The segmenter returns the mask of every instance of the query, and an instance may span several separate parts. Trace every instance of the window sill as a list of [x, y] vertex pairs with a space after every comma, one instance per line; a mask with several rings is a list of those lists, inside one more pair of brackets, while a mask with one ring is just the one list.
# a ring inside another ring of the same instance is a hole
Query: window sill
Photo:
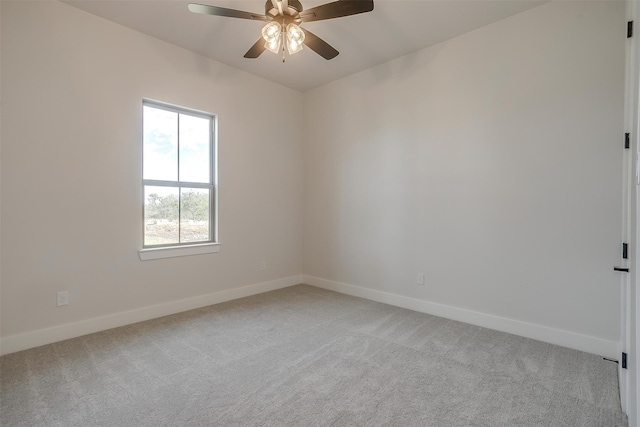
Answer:
[[172, 247], [157, 248], [143, 249], [139, 251], [139, 256], [141, 261], [186, 256], [214, 253], [220, 252], [220, 243], [207, 243], [205, 244], [198, 244], [186, 246]]

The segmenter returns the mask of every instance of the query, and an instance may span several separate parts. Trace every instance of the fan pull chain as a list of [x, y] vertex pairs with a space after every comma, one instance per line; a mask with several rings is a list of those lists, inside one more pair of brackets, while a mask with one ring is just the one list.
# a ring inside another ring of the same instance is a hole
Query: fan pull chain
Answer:
[[286, 41], [285, 30], [285, 21], [283, 16], [282, 31], [282, 49], [283, 53], [282, 62], [285, 63], [285, 45]]

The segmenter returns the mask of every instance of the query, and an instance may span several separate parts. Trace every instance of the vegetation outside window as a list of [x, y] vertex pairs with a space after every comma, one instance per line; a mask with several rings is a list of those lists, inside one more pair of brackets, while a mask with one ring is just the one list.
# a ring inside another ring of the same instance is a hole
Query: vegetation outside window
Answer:
[[144, 217], [143, 248], [152, 248], [189, 245], [215, 242], [215, 160], [215, 117], [212, 115], [149, 101], [143, 101], [143, 153]]

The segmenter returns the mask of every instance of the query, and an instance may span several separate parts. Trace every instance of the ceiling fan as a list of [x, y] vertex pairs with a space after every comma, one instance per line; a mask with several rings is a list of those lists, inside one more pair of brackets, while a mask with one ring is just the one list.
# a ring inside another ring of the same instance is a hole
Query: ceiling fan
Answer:
[[266, 0], [265, 15], [214, 6], [191, 3], [187, 6], [191, 12], [196, 13], [268, 22], [262, 29], [262, 37], [245, 53], [244, 58], [258, 58], [266, 49], [276, 54], [282, 51], [284, 63], [285, 59], [284, 54], [285, 48], [290, 55], [299, 52], [304, 44], [324, 58], [330, 61], [340, 53], [326, 42], [307, 30], [298, 26], [303, 23], [343, 17], [372, 11], [374, 7], [373, 0], [339, 0], [306, 10], [302, 6], [299, 0]]

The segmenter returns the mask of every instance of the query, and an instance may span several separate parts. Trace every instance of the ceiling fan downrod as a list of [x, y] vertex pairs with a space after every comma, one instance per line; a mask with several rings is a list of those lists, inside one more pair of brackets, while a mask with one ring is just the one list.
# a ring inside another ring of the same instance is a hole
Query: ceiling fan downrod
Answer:
[[303, 7], [299, 0], [288, 0], [283, 6], [283, 0], [276, 0], [274, 5], [274, 1], [270, 0], [266, 0], [265, 7], [265, 15], [275, 17], [279, 15], [283, 16], [297, 17], [299, 13], [303, 11]]

